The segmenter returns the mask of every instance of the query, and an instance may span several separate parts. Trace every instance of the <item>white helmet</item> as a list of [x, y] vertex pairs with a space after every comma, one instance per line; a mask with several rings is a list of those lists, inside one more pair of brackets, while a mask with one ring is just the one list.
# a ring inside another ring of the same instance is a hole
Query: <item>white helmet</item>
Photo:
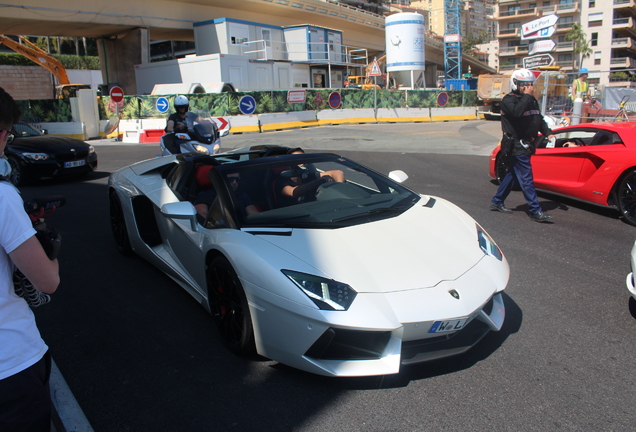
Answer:
[[536, 79], [536, 78], [533, 72], [527, 69], [518, 69], [513, 72], [510, 79], [510, 87], [513, 92], [518, 90], [518, 86], [523, 84], [528, 83], [534, 84]]
[[189, 108], [189, 102], [188, 98], [182, 95], [179, 95], [175, 97], [174, 102], [174, 106], [175, 110], [179, 111], [179, 108], [185, 107], [187, 112]]

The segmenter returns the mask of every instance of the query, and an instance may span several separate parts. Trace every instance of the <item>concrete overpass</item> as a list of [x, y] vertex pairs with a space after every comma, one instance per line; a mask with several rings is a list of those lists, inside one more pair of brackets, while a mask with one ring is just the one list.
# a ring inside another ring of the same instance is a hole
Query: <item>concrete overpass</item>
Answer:
[[[3, 34], [78, 37], [90, 37], [97, 38], [104, 82], [116, 82], [123, 86], [127, 94], [136, 94], [134, 65], [149, 62], [149, 41], [154, 40], [173, 40], [194, 41], [193, 23], [225, 17], [280, 26], [308, 24], [343, 30], [343, 45], [366, 48], [371, 55], [385, 52], [384, 17], [354, 7], [320, 0], [96, 0], [90, 2], [79, 0], [68, 0], [55, 7], [49, 0], [9, 0], [0, 4], [0, 28]], [[426, 35], [426, 66], [444, 70], [443, 43], [440, 38]], [[471, 58], [464, 56], [464, 69], [470, 65], [473, 73], [494, 73], [494, 70]]]

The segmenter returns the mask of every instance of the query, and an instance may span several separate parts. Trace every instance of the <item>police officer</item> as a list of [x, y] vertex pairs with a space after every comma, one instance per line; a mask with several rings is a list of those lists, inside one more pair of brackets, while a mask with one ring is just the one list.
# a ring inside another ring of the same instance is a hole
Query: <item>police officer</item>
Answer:
[[511, 192], [515, 177], [520, 184], [524, 197], [530, 208], [530, 219], [539, 222], [546, 222], [550, 220], [551, 216], [543, 212], [538, 202], [538, 197], [534, 186], [531, 162], [531, 156], [534, 152], [539, 141], [538, 136], [539, 131], [550, 140], [555, 138], [540, 112], [538, 102], [534, 96], [535, 75], [529, 69], [518, 69], [513, 72], [510, 79], [510, 87], [512, 91], [503, 98], [501, 105], [501, 120], [503, 135], [501, 146], [501, 155], [507, 170], [495, 195], [490, 204], [490, 210], [511, 214], [513, 211], [504, 206], [504, 201]]

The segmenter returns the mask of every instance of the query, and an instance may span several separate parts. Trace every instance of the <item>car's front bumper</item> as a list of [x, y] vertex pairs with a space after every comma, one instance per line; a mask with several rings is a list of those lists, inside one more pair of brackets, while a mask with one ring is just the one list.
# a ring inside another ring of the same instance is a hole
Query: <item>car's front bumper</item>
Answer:
[[76, 162], [74, 161], [59, 161], [54, 159], [50, 159], [42, 161], [35, 161], [21, 158], [20, 163], [24, 169], [28, 177], [36, 179], [46, 179], [51, 178], [71, 176], [84, 174], [88, 172], [95, 171], [97, 168], [98, 162], [96, 153], [93, 153], [82, 159], [85, 159], [85, 163], [81, 166], [71, 167], [67, 168], [64, 166], [65, 162]]

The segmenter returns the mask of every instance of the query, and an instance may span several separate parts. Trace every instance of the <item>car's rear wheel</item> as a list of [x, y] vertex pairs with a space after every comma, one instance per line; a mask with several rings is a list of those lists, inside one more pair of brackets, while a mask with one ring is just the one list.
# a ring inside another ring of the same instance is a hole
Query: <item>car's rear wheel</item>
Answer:
[[133, 250], [130, 243], [122, 205], [118, 195], [115, 191], [111, 191], [109, 196], [110, 206], [110, 218], [112, 231], [117, 248], [122, 255], [129, 256], [133, 254]]
[[11, 167], [11, 173], [9, 177], [9, 181], [16, 186], [21, 186], [27, 184], [29, 180], [24, 169], [17, 158], [13, 156], [8, 156], [8, 161]]
[[636, 170], [632, 170], [628, 174], [624, 176], [619, 185], [617, 193], [618, 199], [618, 205], [620, 213], [627, 223], [636, 226]]
[[236, 273], [229, 262], [223, 257], [216, 257], [209, 263], [207, 272], [208, 298], [210, 308], [220, 335], [229, 350], [238, 354], [248, 355], [256, 353], [252, 321], [246, 296]]

